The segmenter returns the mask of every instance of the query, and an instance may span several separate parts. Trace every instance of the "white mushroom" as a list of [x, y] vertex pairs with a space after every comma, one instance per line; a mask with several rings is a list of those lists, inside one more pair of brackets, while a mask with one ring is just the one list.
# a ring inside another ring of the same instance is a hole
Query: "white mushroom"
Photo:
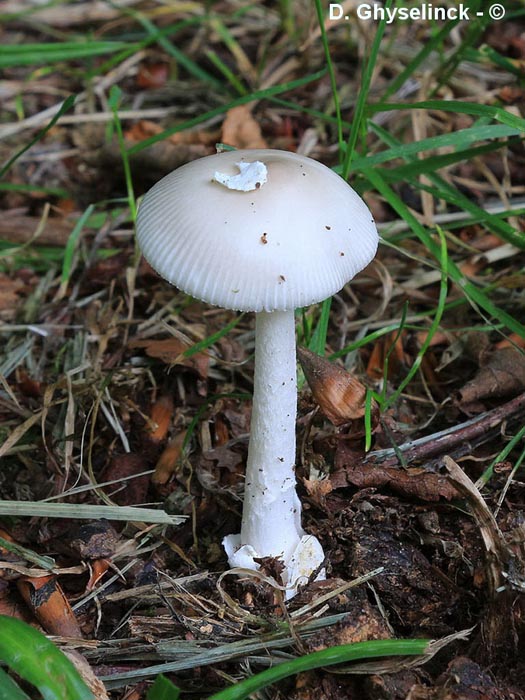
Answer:
[[162, 179], [144, 197], [137, 220], [137, 238], [146, 260], [167, 280], [194, 297], [225, 308], [256, 312], [256, 334], [254, 391], [241, 532], [224, 539], [230, 565], [258, 569], [254, 558], [271, 556], [281, 558], [285, 566], [282, 577], [289, 597], [321, 566], [325, 555], [316, 537], [306, 534], [301, 526], [301, 506], [296, 491], [295, 466], [295, 428], [297, 395], [294, 309], [321, 301], [338, 291], [374, 258], [379, 237], [369, 210], [354, 190], [329, 168], [309, 158], [278, 150], [247, 150], [220, 153], [187, 164]]

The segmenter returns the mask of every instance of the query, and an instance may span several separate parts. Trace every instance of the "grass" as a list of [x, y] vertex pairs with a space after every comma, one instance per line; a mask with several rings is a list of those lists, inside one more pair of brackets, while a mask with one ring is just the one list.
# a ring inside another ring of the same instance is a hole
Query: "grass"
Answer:
[[[339, 296], [297, 313], [298, 334], [309, 348], [364, 375], [375, 345], [384, 345], [380, 380], [368, 375], [362, 447], [369, 451], [375, 438], [374, 400], [390, 418], [409, 403], [415, 416], [408, 432], [445, 421], [451, 393], [460, 387], [464, 365], [444, 374], [445, 398], [435, 371], [446, 350], [434, 343], [442, 333], [460, 342], [468, 333], [485, 336], [493, 349], [505, 338], [519, 349], [525, 334], [523, 308], [525, 184], [518, 171], [525, 133], [525, 119], [518, 103], [509, 105], [498, 85], [524, 90], [520, 62], [491, 45], [486, 16], [467, 26], [457, 21], [419, 27], [413, 37], [408, 25], [325, 24], [326, 7], [318, 0], [303, 17], [294, 3], [283, 0], [277, 9], [259, 2], [218, 8], [212, 3], [153, 3], [146, 9], [108, 5], [113, 15], [90, 29], [47, 24], [37, 5], [4, 19], [10, 37], [9, 21], [19, 22], [24, 39], [5, 42], [0, 61], [8, 79], [28, 87], [4, 107], [0, 195], [12, 210], [21, 202], [34, 219], [34, 234], [72, 200], [75, 222], [61, 247], [40, 246], [38, 239], [0, 241], [0, 261], [17, 314], [0, 307], [0, 411], [0, 452], [7, 474], [0, 514], [7, 525], [24, 518], [108, 519], [127, 523], [128, 540], [150, 537], [189, 567], [188, 561], [221, 570], [220, 537], [199, 527], [200, 509], [216, 499], [226, 519], [238, 507], [234, 465], [208, 472], [199, 457], [223, 429], [223, 447], [230, 460], [243, 443], [243, 412], [250, 394], [250, 378], [243, 370], [253, 353], [250, 316], [200, 308], [153, 280], [142, 270], [132, 231], [147, 167], [184, 144], [187, 157], [202, 154], [194, 137], [218, 130], [226, 113], [247, 104], [271, 146], [290, 148], [313, 143], [311, 155], [327, 162], [374, 206], [381, 220], [382, 244], [378, 264]], [[287, 658], [285, 649], [304, 649], [301, 635], [270, 620], [247, 615], [218, 582], [208, 599], [179, 590], [179, 598], [136, 598], [138, 609], [163, 605], [192, 630], [194, 609], [226, 637], [210, 648], [175, 646], [180, 660], [159, 660], [158, 642], [128, 659], [126, 638], [104, 649], [137, 668], [123, 674], [105, 674], [108, 689], [164, 673], [182, 673], [203, 666], [219, 667], [215, 680], [231, 685], [212, 700], [233, 700], [267, 688], [293, 674], [356, 658], [425, 652], [426, 640], [376, 640]], [[135, 483], [152, 472], [154, 450], [146, 427], [150, 403], [164, 391], [179, 397], [170, 423], [172, 433], [185, 430], [184, 444], [173, 471], [175, 488], [158, 491], [167, 509], [117, 504], [112, 490], [121, 483]], [[514, 476], [523, 461], [523, 428], [513, 428], [483, 462], [477, 486], [489, 490], [501, 463], [509, 461]], [[183, 338], [186, 349], [169, 367], [126, 346], [133, 336]], [[136, 123], [149, 105], [178, 108], [148, 136], [132, 142], [123, 114], [134, 111]], [[64, 115], [95, 115], [104, 110], [111, 117], [104, 136], [82, 146], [83, 130], [63, 122]], [[467, 264], [484, 253], [471, 244], [491, 235], [507, 254], [470, 273]], [[167, 83], [153, 89], [137, 87], [141, 65], [167, 64]], [[142, 459], [141, 470], [119, 477], [104, 472], [118, 453]], [[54, 559], [45, 556], [3, 540], [5, 548], [44, 571], [53, 570]], [[259, 665], [264, 651], [276, 665], [253, 676], [239, 658]], [[2, 670], [0, 684], [14, 699], [27, 697]], [[52, 484], [51, 495], [37, 483], [18, 483], [25, 470]], [[174, 686], [160, 679], [150, 698], [175, 696]], [[29, 131], [18, 123], [20, 116], [42, 113], [40, 123]], [[404, 343], [408, 365], [395, 368], [395, 343]], [[209, 365], [207, 377], [197, 376], [191, 363], [204, 356]], [[167, 524], [190, 528], [182, 546]], [[412, 288], [404, 283], [428, 273], [430, 282]], [[43, 11], [67, 11], [67, 3], [50, 2]], [[115, 146], [112, 166], [96, 165]], [[17, 280], [29, 279], [28, 268], [39, 279], [19, 288]], [[59, 153], [56, 170], [45, 159], [52, 151]], [[63, 143], [72, 147], [73, 156], [59, 157]], [[525, 13], [519, 6], [510, 15], [518, 23]], [[334, 623], [328, 614], [321, 614], [320, 626]], [[108, 190], [100, 186], [101, 174], [108, 175]], [[497, 508], [512, 484], [510, 475]], [[81, 173], [95, 171], [95, 182]], [[134, 617], [131, 605], [121, 615]]]

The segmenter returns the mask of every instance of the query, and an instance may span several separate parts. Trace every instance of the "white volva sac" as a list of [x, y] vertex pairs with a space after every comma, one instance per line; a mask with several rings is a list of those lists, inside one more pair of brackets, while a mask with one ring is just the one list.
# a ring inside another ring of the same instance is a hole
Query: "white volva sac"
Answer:
[[301, 505], [296, 492], [295, 463], [296, 382], [295, 309], [321, 301], [338, 291], [375, 256], [378, 240], [377, 230], [365, 202], [340, 177], [317, 161], [285, 151], [261, 150], [229, 151], [191, 162], [162, 179], [144, 197], [137, 220], [137, 239], [147, 261], [167, 280], [194, 297], [225, 308], [256, 312], [254, 395], [241, 532], [223, 539], [231, 567], [260, 568], [253, 558], [276, 557], [284, 561], [283, 583], [290, 599], [315, 571], [324, 578], [322, 546], [314, 536], [305, 533], [301, 525]]

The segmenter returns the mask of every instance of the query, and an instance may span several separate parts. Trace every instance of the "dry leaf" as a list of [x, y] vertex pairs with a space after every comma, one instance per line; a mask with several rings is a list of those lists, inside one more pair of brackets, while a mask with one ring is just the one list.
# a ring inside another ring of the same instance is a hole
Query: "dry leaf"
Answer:
[[184, 441], [186, 434], [184, 430], [173, 440], [169, 443], [162, 453], [155, 467], [155, 471], [152, 477], [152, 482], [156, 484], [164, 484], [170, 479], [176, 468], [180, 458]]
[[158, 443], [164, 441], [167, 436], [173, 415], [174, 406], [172, 396], [164, 395], [159, 398], [154, 404], [151, 409], [150, 422], [148, 434], [149, 438], [154, 442]]
[[517, 347], [525, 349], [525, 337], [520, 336], [516, 333], [511, 333], [506, 337], [504, 338], [496, 344], [496, 348], [513, 347]]
[[[192, 130], [185, 130], [171, 135], [166, 141], [172, 144], [179, 145], [201, 145], [211, 147], [215, 145], [220, 138], [220, 131]], [[137, 142], [145, 140], [162, 132], [163, 130], [161, 126], [155, 122], [148, 120], [140, 120], [132, 125], [125, 133], [126, 140]]]
[[525, 390], [525, 354], [512, 347], [503, 347], [496, 350], [490, 354], [484, 365], [480, 367], [474, 378], [463, 386], [459, 393], [462, 404], [469, 404], [487, 398], [516, 395]]
[[17, 306], [21, 299], [21, 294], [23, 291], [25, 286], [23, 282], [18, 278], [13, 279], [4, 274], [0, 274], [0, 319], [6, 321], [11, 320], [15, 317]]
[[183, 357], [184, 352], [191, 346], [180, 339], [172, 336], [171, 338], [159, 340], [155, 339], [141, 340], [131, 340], [128, 347], [135, 348], [144, 348], [147, 355], [161, 360], [167, 364], [174, 365], [182, 365], [196, 370], [199, 375], [203, 380], [207, 378], [209, 360], [207, 355], [202, 352], [197, 353], [188, 358]]
[[401, 368], [409, 366], [411, 363], [404, 352], [403, 341], [406, 334], [403, 330], [400, 334], [394, 332], [379, 339], [375, 342], [367, 365], [366, 374], [373, 379], [382, 379], [384, 374], [385, 362], [388, 357], [388, 377], [396, 376], [400, 371]]
[[39, 622], [47, 633], [67, 637], [82, 638], [82, 633], [70, 605], [55, 576], [50, 575], [36, 578], [22, 577], [17, 582], [18, 588], [24, 600], [34, 613]]
[[365, 408], [366, 387], [356, 378], [343, 368], [316, 354], [305, 348], [298, 348], [298, 356], [314, 398], [324, 414], [334, 425], [339, 426], [364, 416]]
[[158, 63], [141, 64], [137, 73], [136, 80], [138, 87], [145, 89], [157, 89], [164, 86], [167, 81], [169, 74], [169, 66], [165, 63]]
[[395, 467], [384, 467], [380, 464], [374, 463], [355, 463], [355, 452], [350, 449], [345, 441], [339, 441], [335, 457], [335, 477], [341, 469], [345, 475], [347, 483], [362, 488], [374, 487], [375, 488], [387, 486], [393, 491], [404, 496], [415, 497], [425, 501], [435, 502], [442, 498], [450, 500], [458, 497], [458, 493], [446, 477], [430, 471], [422, 467], [401, 468]]
[[221, 141], [226, 144], [240, 149], [268, 148], [267, 144], [262, 136], [260, 127], [253, 117], [249, 108], [247, 105], [239, 105], [228, 110], [227, 114], [222, 126]]
[[162, 132], [162, 127], [156, 123], [149, 120], [139, 120], [131, 125], [131, 127], [125, 130], [124, 134], [126, 141], [140, 142], [158, 134]]
[[95, 588], [97, 584], [103, 577], [110, 568], [110, 560], [106, 559], [95, 559], [91, 564], [91, 575], [88, 582], [86, 586], [86, 592], [91, 592]]
[[323, 508], [326, 500], [327, 495], [331, 493], [333, 489], [333, 483], [328, 479], [303, 479], [303, 483], [310, 498], [317, 505]]

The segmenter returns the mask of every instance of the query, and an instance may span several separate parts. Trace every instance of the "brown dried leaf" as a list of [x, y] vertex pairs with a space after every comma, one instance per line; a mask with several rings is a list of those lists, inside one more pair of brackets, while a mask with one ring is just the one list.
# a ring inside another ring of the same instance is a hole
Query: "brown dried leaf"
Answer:
[[403, 339], [406, 333], [402, 332], [401, 334], [394, 333], [384, 336], [375, 342], [368, 362], [366, 371], [367, 375], [373, 379], [382, 379], [384, 374], [385, 361], [388, 355], [388, 377], [394, 376], [399, 372], [401, 368], [410, 364], [406, 357], [403, 346]]
[[405, 496], [416, 497], [424, 501], [437, 502], [441, 497], [450, 500], [458, 497], [458, 492], [449, 482], [448, 478], [427, 470], [422, 467], [401, 468], [395, 467], [384, 467], [380, 464], [374, 463], [355, 463], [355, 453], [347, 445], [345, 441], [340, 441], [337, 446], [335, 461], [336, 470], [334, 476], [341, 470], [345, 475], [347, 483], [362, 488], [374, 487], [375, 488], [387, 486], [395, 492]]
[[177, 435], [175, 439], [171, 441], [164, 450], [159, 458], [155, 467], [155, 471], [152, 477], [152, 482], [156, 484], [164, 484], [170, 479], [176, 468], [180, 458], [184, 441], [186, 434], [185, 430]]
[[4, 274], [0, 274], [0, 319], [5, 321], [12, 320], [15, 316], [18, 303], [20, 302], [21, 296], [20, 296], [24, 289], [24, 283], [19, 278], [13, 279]]
[[162, 127], [158, 124], [149, 120], [139, 120], [131, 125], [124, 133], [125, 139], [134, 142], [140, 142], [158, 134], [162, 131]]
[[239, 474], [242, 470], [243, 464], [245, 458], [242, 454], [227, 446], [223, 445], [207, 451], [203, 452], [196, 469], [196, 473], [200, 483], [207, 490], [211, 492], [219, 492], [231, 486], [235, 490], [238, 488]]
[[303, 479], [303, 483], [310, 498], [319, 506], [323, 507], [327, 496], [333, 489], [333, 483], [328, 479], [324, 479], [320, 480], [318, 479], [313, 480], [307, 479]]
[[[169, 143], [177, 145], [195, 145], [212, 146], [216, 144], [220, 137], [220, 131], [192, 130], [187, 130], [173, 134], [167, 140]], [[135, 142], [139, 142], [158, 134], [162, 132], [162, 127], [155, 122], [147, 120], [140, 120], [132, 125], [125, 133], [126, 139]]]
[[16, 376], [17, 386], [19, 390], [24, 396], [34, 398], [41, 398], [45, 387], [43, 383], [34, 379], [28, 375], [24, 368], [20, 367], [17, 367], [16, 372]]
[[168, 79], [169, 75], [169, 68], [168, 64], [160, 62], [155, 63], [141, 64], [137, 73], [136, 80], [138, 87], [145, 89], [156, 89], [164, 86]]
[[462, 404], [469, 404], [487, 398], [516, 395], [525, 390], [525, 355], [513, 347], [503, 347], [495, 350], [489, 357], [485, 364], [479, 369], [474, 378], [463, 386], [459, 393]]
[[77, 621], [69, 603], [55, 575], [34, 578], [24, 577], [19, 579], [17, 583], [20, 592], [24, 600], [34, 613], [36, 617], [47, 633], [61, 636], [81, 638], [82, 634]]
[[525, 349], [525, 337], [520, 336], [516, 333], [511, 333], [506, 337], [504, 338], [496, 344], [496, 348], [513, 347], [517, 347]]
[[316, 354], [305, 348], [298, 348], [298, 356], [313, 396], [324, 414], [334, 425], [339, 426], [364, 416], [365, 410], [366, 387], [356, 378], [343, 368]]
[[468, 332], [465, 337], [461, 339], [462, 348], [465, 355], [479, 366], [485, 364], [490, 351], [490, 341], [487, 334], [482, 332]]
[[262, 136], [260, 127], [253, 117], [251, 111], [247, 105], [239, 105], [228, 110], [227, 114], [222, 126], [221, 141], [226, 144], [240, 149], [268, 148], [267, 144]]
[[144, 348], [148, 356], [162, 360], [164, 363], [172, 365], [180, 365], [194, 369], [202, 379], [206, 379], [208, 371], [209, 358], [205, 353], [201, 352], [195, 354], [188, 358], [183, 357], [184, 352], [191, 346], [180, 339], [172, 336], [171, 338], [159, 340], [155, 339], [142, 340], [138, 339], [130, 341], [129, 348]]
[[107, 559], [94, 559], [91, 564], [91, 575], [89, 580], [86, 586], [86, 591], [91, 592], [106, 573], [109, 570], [111, 562]]
[[151, 440], [156, 443], [162, 442], [166, 439], [171, 423], [174, 408], [173, 399], [168, 395], [163, 395], [152, 405], [148, 435]]

